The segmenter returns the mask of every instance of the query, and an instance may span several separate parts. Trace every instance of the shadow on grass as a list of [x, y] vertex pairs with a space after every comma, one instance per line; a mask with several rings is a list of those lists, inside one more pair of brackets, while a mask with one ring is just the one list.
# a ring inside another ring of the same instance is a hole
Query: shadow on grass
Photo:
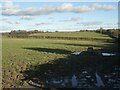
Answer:
[[72, 46], [76, 46], [89, 47], [94, 47], [101, 48], [102, 53], [103, 52], [107, 52], [118, 53], [119, 51], [119, 43], [116, 42], [112, 43], [114, 42], [111, 43], [102, 45], [98, 45], [86, 44], [80, 44], [66, 43], [52, 43], [55, 44], [65, 45]]
[[[102, 45], [98, 45], [86, 44], [79, 44], [67, 43], [52, 43], [54, 44], [58, 44], [62, 45], [60, 44], [65, 45], [72, 46], [76, 46], [89, 47], [100, 47], [100, 48], [104, 46]], [[106, 43], [106, 45], [107, 45], [107, 44]]]
[[40, 52], [46, 52], [50, 53], [63, 54], [70, 54], [71, 52], [71, 51], [59, 49], [46, 48], [37, 48], [34, 47], [30, 48], [23, 48], [25, 49], [32, 50]]
[[[31, 67], [27, 70], [26, 70], [21, 73], [25, 76], [24, 77], [23, 81], [27, 81], [27, 82], [31, 81], [40, 84], [38, 83], [43, 83], [43, 84], [48, 80], [52, 78], [61, 78], [71, 76], [71, 78], [73, 74], [78, 75], [84, 70], [86, 70], [90, 72], [91, 74], [95, 74], [96, 70], [97, 71], [101, 73], [106, 73], [110, 72], [113, 67], [117, 65], [119, 61], [117, 56], [104, 57], [100, 55], [94, 54], [85, 54], [89, 52], [85, 51], [81, 55], [75, 56], [77, 55], [72, 55], [70, 54], [71, 52], [69, 51], [57, 49], [40, 48], [24, 48], [26, 49], [45, 52], [56, 53], [63, 54], [67, 53], [67, 54], [69, 53], [69, 55], [68, 56], [64, 58], [60, 58], [56, 60], [53, 60], [43, 64], [37, 65]], [[95, 52], [99, 52], [101, 50], [94, 50]]]

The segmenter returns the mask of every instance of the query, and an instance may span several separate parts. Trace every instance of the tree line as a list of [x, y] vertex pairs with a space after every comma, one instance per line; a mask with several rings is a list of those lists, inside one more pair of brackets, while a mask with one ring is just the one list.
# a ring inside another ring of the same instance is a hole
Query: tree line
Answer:
[[24, 36], [29, 36], [29, 34], [41, 33], [45, 32], [43, 31], [34, 30], [32, 31], [20, 30], [13, 30], [10, 32], [3, 33], [1, 34], [9, 37], [21, 37], [19, 36], [24, 37], [22, 36], [26, 37]]
[[[8, 37], [12, 37], [13, 39], [13, 37], [20, 38], [47, 38], [48, 40], [48, 38], [63, 39], [72, 40], [70, 39], [75, 40], [88, 40], [88, 38], [77, 37], [64, 37], [50, 36], [30, 36], [30, 34], [41, 33], [46, 33], [43, 31], [33, 30], [33, 31], [19, 30], [12, 30], [11, 32], [7, 33], [2, 33], [2, 35], [4, 35]], [[112, 38], [113, 38], [117, 40], [119, 40], [120, 34], [119, 29], [108, 29], [106, 30], [102, 28], [101, 28], [97, 30], [81, 30], [78, 32], [95, 32], [108, 35], [109, 36]], [[102, 40], [104, 39], [93, 38], [89, 38], [91, 40]], [[109, 40], [107, 39], [106, 39], [107, 41]]]
[[114, 39], [118, 42], [120, 41], [120, 29], [108, 29], [106, 30], [102, 28], [99, 29], [95, 31], [98, 33], [105, 34]]

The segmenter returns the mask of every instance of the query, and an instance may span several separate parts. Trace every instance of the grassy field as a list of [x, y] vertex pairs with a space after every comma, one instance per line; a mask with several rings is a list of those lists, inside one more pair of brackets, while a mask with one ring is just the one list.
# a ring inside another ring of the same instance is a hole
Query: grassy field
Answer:
[[43, 33], [31, 34], [31, 36], [51, 36], [64, 37], [82, 37], [85, 38], [83, 37], [88, 38], [97, 38], [108, 39], [112, 39], [106, 35], [94, 32], [53, 32], [51, 33]]
[[[105, 47], [108, 45], [110, 45], [112, 43], [104, 42], [91, 41], [65, 40], [45, 39], [29, 39], [11, 38], [4, 38], [6, 37], [2, 38], [2, 56], [3, 82], [3, 87], [27, 87], [28, 85], [29, 84], [25, 81], [22, 81], [22, 79], [24, 79], [23, 73], [22, 72], [26, 71], [24, 70], [29, 70], [30, 67], [37, 65], [41, 65], [47, 63], [47, 62], [57, 60], [61, 58], [65, 58], [72, 54], [71, 53], [71, 52], [78, 51], [82, 51], [87, 50], [88, 47], [94, 47], [94, 49], [97, 49]], [[57, 34], [58, 36], [65, 36], [63, 35], [70, 36], [78, 37], [80, 35], [86, 37], [92, 37], [105, 38], [109, 38], [108, 36], [94, 33], [94, 34], [90, 32], [85, 34], [83, 31], [82, 33], [77, 35], [77, 34], [74, 35], [70, 33], [66, 34], [68, 35], [61, 33]], [[57, 35], [55, 34], [57, 33], [49, 33], [49, 35]], [[43, 34], [46, 35], [48, 35], [48, 33]], [[40, 35], [39, 33], [38, 35]]]

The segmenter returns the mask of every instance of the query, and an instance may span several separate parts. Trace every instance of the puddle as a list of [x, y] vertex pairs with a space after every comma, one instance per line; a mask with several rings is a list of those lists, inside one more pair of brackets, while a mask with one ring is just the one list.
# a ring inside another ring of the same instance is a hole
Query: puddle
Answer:
[[99, 87], [103, 86], [104, 87], [105, 86], [100, 76], [96, 73], [95, 75], [96, 77], [96, 82], [97, 80], [96, 86]]
[[72, 87], [77, 87], [78, 82], [75, 75], [73, 75], [71, 80], [72, 82]]
[[[104, 56], [115, 56], [117, 54], [113, 53], [101, 53], [103, 57]], [[76, 55], [80, 55], [82, 53], [80, 52], [74, 52], [70, 54]]]
[[75, 74], [68, 76], [56, 78], [56, 77], [48, 79], [49, 80], [42, 81], [43, 83], [40, 83], [41, 81], [35, 82], [30, 81], [30, 84], [36, 87], [51, 87], [64, 88], [62, 87], [73, 88], [75, 87], [80, 88], [90, 88], [103, 87], [116, 88], [120, 88], [120, 79], [119, 75], [120, 69], [119, 67], [115, 67], [117, 68], [114, 68], [112, 72], [107, 75], [108, 74], [104, 75], [100, 74], [101, 75], [97, 74], [100, 72], [92, 73], [85, 70], [78, 74], [77, 75]]
[[[93, 75], [92, 77], [92, 75], [87, 73], [87, 71], [83, 71], [82, 73], [75, 75], [75, 74], [68, 76], [56, 78], [52, 78], [48, 80], [44, 81], [43, 86], [46, 87], [59, 87], [57, 88], [66, 87], [72, 88], [77, 87], [78, 88], [85, 87], [83, 88], [88, 87], [95, 87], [95, 79]], [[41, 83], [38, 84], [36, 81], [36, 83], [32, 82], [30, 83], [35, 86], [39, 87], [42, 85], [38, 85]]]
[[76, 55], [80, 55], [82, 53], [80, 52], [75, 52], [70, 54]]
[[115, 56], [117, 54], [111, 53], [102, 53], [102, 56]]

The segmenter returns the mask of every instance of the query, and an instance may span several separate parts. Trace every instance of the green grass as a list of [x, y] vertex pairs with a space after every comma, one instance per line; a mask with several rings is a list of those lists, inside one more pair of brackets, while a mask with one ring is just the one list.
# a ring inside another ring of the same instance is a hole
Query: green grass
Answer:
[[101, 34], [94, 32], [54, 32], [50, 33], [43, 33], [31, 34], [31, 36], [50, 36], [63, 37], [82, 37], [85, 38], [83, 37], [88, 38], [101, 38], [106, 39], [110, 39], [112, 38], [108, 37], [108, 35]]
[[[94, 46], [94, 49], [102, 48], [103, 47], [109, 44], [111, 44], [106, 42], [88, 41], [66, 40], [46, 39], [28, 39], [10, 38], [4, 38], [6, 37], [2, 38], [2, 57], [3, 75], [3, 87], [19, 87], [24, 86], [24, 87], [28, 84], [25, 82], [21, 82], [21, 79], [24, 79], [24, 77], [22, 73], [21, 72], [25, 70], [29, 69], [29, 67], [36, 65], [38, 65], [49, 62], [49, 61], [56, 60], [60, 58], [64, 58], [70, 55], [71, 52], [77, 51], [81, 51], [85, 50], [90, 46]], [[95, 36], [100, 37], [105, 36], [100, 34], [95, 34]], [[90, 32], [88, 36], [89, 38], [93, 32], [92, 33]], [[84, 34], [80, 34], [84, 36], [85, 32], [81, 32], [84, 33]], [[78, 36], [72, 35], [76, 37]], [[108, 38], [110, 37], [106, 37], [104, 38]], [[64, 36], [65, 34], [65, 33], [63, 34]], [[61, 35], [63, 35], [62, 34], [58, 34]], [[93, 34], [92, 38], [94, 36]], [[52, 34], [51, 32], [50, 34]]]

